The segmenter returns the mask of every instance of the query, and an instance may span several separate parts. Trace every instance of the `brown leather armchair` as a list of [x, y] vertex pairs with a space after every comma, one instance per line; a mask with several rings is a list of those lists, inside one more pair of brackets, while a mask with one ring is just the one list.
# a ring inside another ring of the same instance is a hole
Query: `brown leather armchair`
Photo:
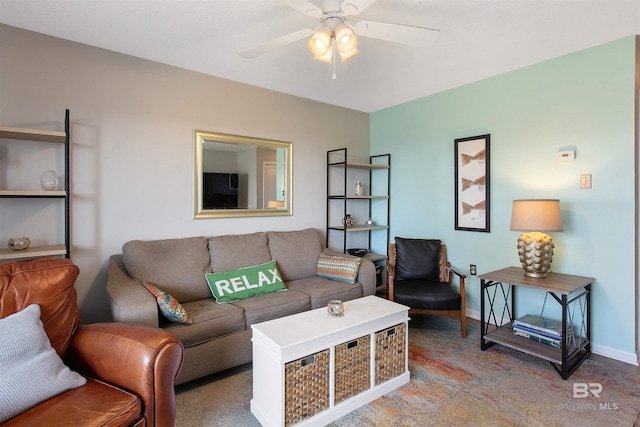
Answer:
[[158, 328], [124, 323], [98, 323], [79, 326], [79, 312], [74, 284], [80, 270], [68, 259], [43, 258], [0, 264], [0, 319], [22, 310], [31, 304], [40, 304], [41, 319], [52, 346], [68, 367], [88, 378], [85, 385], [62, 393], [33, 407], [9, 420], [0, 426], [56, 426], [60, 425], [105, 426], [174, 426], [176, 402], [175, 401], [174, 381], [182, 365], [184, 348], [179, 339], [173, 334]]

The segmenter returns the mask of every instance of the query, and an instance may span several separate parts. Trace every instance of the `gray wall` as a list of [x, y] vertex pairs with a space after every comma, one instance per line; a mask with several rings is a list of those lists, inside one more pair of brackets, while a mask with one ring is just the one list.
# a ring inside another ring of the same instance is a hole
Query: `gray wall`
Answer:
[[[82, 323], [109, 320], [104, 294], [107, 261], [110, 255], [121, 251], [122, 244], [131, 239], [156, 239], [186, 236], [227, 234], [312, 227], [322, 230], [325, 224], [325, 162], [327, 149], [348, 147], [354, 161], [367, 160], [369, 153], [369, 115], [258, 88], [6, 26], [0, 25], [0, 125], [62, 130], [65, 107], [71, 110], [72, 172], [72, 259], [82, 269], [77, 285]], [[293, 217], [235, 219], [193, 219], [193, 181], [192, 134], [195, 129], [293, 142]], [[52, 236], [38, 211], [38, 206], [23, 205], [17, 210], [6, 200], [0, 200], [0, 242], [25, 234], [33, 239], [54, 239], [62, 233], [59, 227]], [[0, 165], [8, 165], [0, 175], [13, 174], [11, 179], [3, 177], [0, 182], [34, 181], [38, 186], [40, 175], [48, 168], [61, 170], [62, 158], [56, 154], [53, 167], [29, 160], [44, 157], [44, 152], [29, 152], [16, 159], [10, 156], [7, 141], [0, 143]], [[46, 206], [52, 217], [60, 216], [59, 208]]]

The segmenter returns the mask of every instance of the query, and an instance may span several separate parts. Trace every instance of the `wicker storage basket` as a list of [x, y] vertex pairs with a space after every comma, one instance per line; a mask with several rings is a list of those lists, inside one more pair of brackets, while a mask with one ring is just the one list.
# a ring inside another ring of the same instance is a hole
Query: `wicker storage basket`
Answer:
[[336, 404], [370, 388], [371, 383], [370, 376], [370, 335], [366, 335], [356, 339], [336, 346], [335, 349], [335, 369], [334, 378], [335, 382], [334, 397], [334, 403]]
[[402, 323], [375, 333], [375, 384], [376, 386], [395, 377], [400, 375], [405, 372], [406, 324]]
[[329, 350], [327, 349], [303, 358], [285, 364], [285, 426], [289, 426], [312, 416], [328, 408], [329, 404]]

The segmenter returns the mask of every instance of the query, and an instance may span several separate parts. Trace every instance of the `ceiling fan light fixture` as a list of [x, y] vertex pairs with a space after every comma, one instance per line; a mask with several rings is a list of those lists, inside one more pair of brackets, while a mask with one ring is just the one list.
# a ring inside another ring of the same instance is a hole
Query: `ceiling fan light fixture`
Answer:
[[337, 42], [337, 49], [343, 62], [346, 61], [360, 52], [357, 49], [358, 41], [357, 37], [349, 27], [343, 23], [337, 26], [335, 30], [335, 38]]
[[308, 42], [308, 48], [314, 56], [314, 59], [318, 59], [323, 57], [328, 54], [330, 59], [331, 54], [332, 36], [331, 32], [328, 28], [323, 26], [323, 27], [316, 31], [313, 35]]
[[326, 54], [320, 55], [314, 55], [312, 59], [322, 62], [329, 63], [329, 65], [332, 61], [332, 48], [325, 53]]

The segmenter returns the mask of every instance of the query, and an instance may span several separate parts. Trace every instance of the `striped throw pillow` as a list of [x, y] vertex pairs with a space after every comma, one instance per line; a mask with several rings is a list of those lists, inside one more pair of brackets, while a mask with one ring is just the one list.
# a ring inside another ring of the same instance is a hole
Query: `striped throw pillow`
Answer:
[[321, 277], [327, 278], [332, 280], [344, 282], [352, 284], [355, 283], [361, 260], [360, 258], [351, 258], [329, 255], [321, 252], [317, 265], [317, 275]]

